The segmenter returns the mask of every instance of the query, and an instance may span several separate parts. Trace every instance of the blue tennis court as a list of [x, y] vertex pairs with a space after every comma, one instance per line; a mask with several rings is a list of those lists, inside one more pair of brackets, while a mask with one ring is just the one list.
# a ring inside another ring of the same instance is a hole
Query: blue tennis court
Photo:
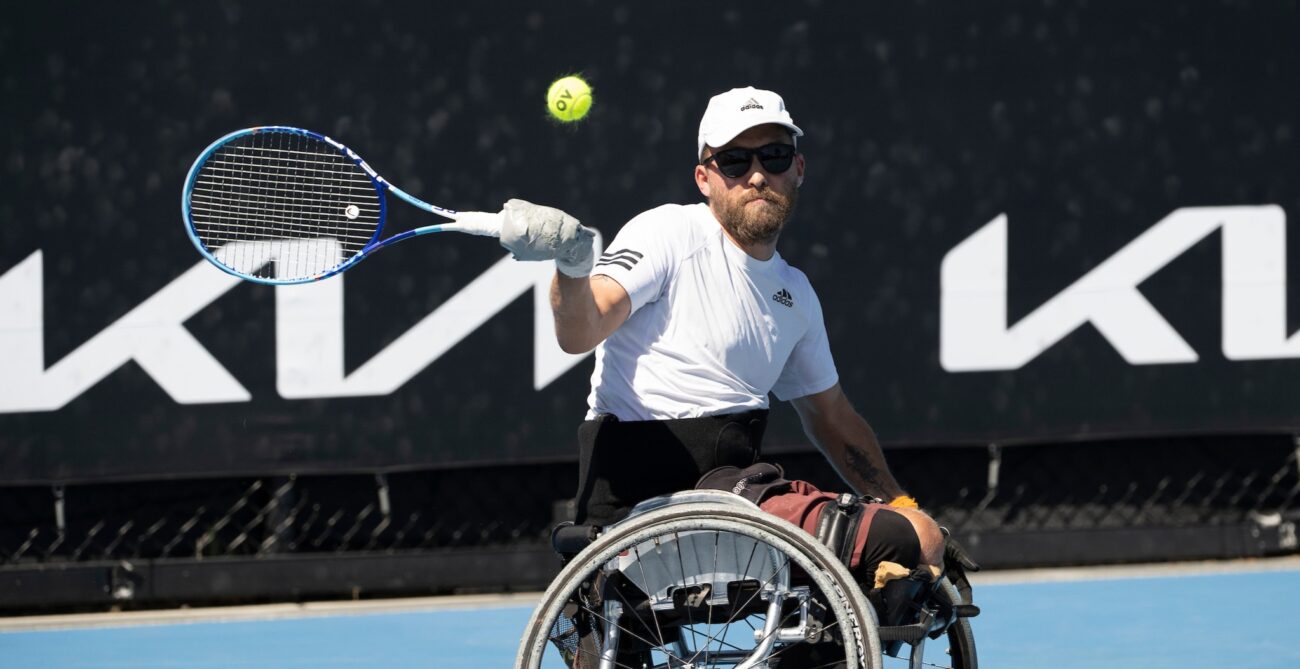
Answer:
[[[1296, 601], [1300, 599], [1300, 560], [1288, 559], [1227, 565], [993, 574], [977, 584], [977, 600], [985, 612], [974, 622], [982, 665], [991, 668], [1196, 667], [1232, 666], [1249, 668], [1300, 667], [1300, 647], [1295, 643]], [[58, 629], [18, 630], [15, 626], [35, 621], [0, 620], [0, 653], [5, 667], [89, 668], [364, 667], [456, 669], [509, 666], [530, 611], [530, 598], [516, 597], [504, 601], [484, 598], [454, 604], [433, 602], [413, 610], [348, 612], [347, 608], [265, 607], [241, 613], [223, 609], [231, 616], [253, 616], [245, 620], [129, 623], [130, 616], [108, 615], [44, 621], [45, 625], [73, 625]]]

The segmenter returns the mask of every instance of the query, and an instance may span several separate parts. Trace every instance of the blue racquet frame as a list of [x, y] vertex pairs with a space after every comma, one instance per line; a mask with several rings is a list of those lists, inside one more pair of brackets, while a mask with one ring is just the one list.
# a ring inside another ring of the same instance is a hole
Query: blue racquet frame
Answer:
[[[183, 189], [181, 207], [187, 235], [204, 258], [224, 271], [245, 280], [270, 285], [289, 285], [318, 281], [341, 273], [354, 266], [375, 250], [415, 237], [440, 232], [458, 232], [486, 236], [499, 236], [499, 218], [497, 214], [478, 212], [462, 212], [433, 205], [409, 194], [386, 180], [373, 169], [352, 149], [320, 133], [289, 126], [259, 126], [236, 131], [223, 136], [204, 149], [189, 170]], [[261, 277], [236, 270], [217, 258], [200, 237], [196, 230], [191, 202], [196, 182], [203, 167], [211, 156], [223, 147], [241, 138], [267, 132], [291, 134], [325, 142], [336, 149], [364, 171], [372, 183], [378, 196], [379, 214], [375, 231], [363, 248], [345, 261], [322, 272], [306, 277], [287, 279]], [[410, 204], [427, 212], [450, 219], [452, 223], [429, 225], [402, 232], [381, 240], [388, 213], [385, 194], [390, 192]]]

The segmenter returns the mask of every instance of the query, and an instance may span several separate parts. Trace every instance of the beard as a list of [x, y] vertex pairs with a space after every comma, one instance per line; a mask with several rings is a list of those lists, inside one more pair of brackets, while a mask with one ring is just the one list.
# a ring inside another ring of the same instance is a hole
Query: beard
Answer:
[[[746, 245], [774, 243], [797, 205], [798, 193], [796, 189], [790, 189], [790, 193], [782, 193], [769, 186], [751, 193], [733, 202], [720, 202], [715, 212], [722, 226], [737, 242]], [[768, 206], [748, 207], [749, 203], [760, 198], [768, 201]]]

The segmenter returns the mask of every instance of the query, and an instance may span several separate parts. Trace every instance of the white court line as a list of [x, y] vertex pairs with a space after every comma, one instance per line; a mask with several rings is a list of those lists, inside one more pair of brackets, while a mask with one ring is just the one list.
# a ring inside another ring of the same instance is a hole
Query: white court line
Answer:
[[[67, 614], [0, 618], [0, 633], [86, 628], [98, 628], [267, 620], [329, 616], [379, 614], [403, 612], [520, 607], [530, 608], [536, 605], [542, 593], [470, 595], [391, 599], [191, 608], [168, 610]], [[1300, 571], [1300, 555], [1274, 558], [1063, 568], [989, 571], [970, 575], [973, 585], [979, 587], [1055, 582], [1175, 577], [1205, 575], [1288, 571]]]
[[66, 614], [0, 618], [0, 633], [80, 628], [93, 628], [268, 620], [327, 616], [381, 614], [403, 612], [514, 607], [531, 607], [536, 605], [542, 593], [466, 595], [410, 598], [293, 603], [139, 611]]
[[1288, 571], [1300, 571], [1300, 555], [1282, 557], [1229, 560], [1079, 567], [1003, 570], [968, 574], [973, 586], [991, 586], [1057, 582], [1180, 577], [1206, 575]]

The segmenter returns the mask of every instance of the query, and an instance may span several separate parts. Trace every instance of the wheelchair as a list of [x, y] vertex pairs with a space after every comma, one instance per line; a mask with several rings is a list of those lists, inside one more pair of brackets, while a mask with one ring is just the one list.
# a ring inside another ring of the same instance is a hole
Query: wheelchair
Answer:
[[841, 561], [813, 536], [738, 496], [722, 491], [693, 490], [651, 499], [637, 505], [628, 517], [596, 534], [592, 528], [561, 526], [551, 541], [567, 562], [536, 608], [521, 641], [515, 669], [708, 669], [809, 669], [817, 666], [868, 669], [943, 667], [977, 669], [975, 642], [968, 618], [979, 612], [945, 579], [903, 578], [866, 593]]

